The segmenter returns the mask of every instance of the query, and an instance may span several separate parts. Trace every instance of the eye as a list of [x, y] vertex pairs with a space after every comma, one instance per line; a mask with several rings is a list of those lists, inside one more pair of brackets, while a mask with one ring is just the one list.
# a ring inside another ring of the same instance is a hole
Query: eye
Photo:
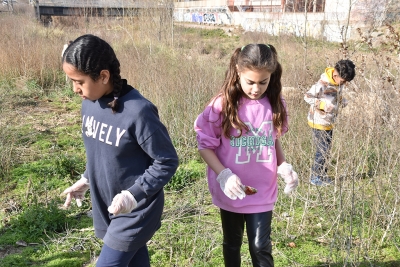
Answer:
[[[268, 81], [264, 81], [259, 83], [261, 85], [265, 85], [269, 82]], [[258, 83], [252, 82], [247, 82], [248, 85], [253, 85]]]

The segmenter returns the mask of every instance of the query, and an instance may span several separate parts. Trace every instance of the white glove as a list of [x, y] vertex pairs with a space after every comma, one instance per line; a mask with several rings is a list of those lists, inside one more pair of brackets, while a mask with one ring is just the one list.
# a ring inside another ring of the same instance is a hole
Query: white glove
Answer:
[[82, 201], [86, 192], [89, 188], [89, 184], [88, 179], [81, 175], [81, 179], [79, 180], [70, 187], [64, 190], [61, 196], [66, 195], [66, 200], [64, 204], [64, 207], [68, 208], [73, 198], [75, 199], [78, 207], [82, 207]]
[[112, 202], [108, 209], [109, 212], [115, 215], [127, 213], [129, 213], [134, 209], [137, 207], [137, 202], [133, 195], [128, 191], [126, 190], [122, 190], [121, 193], [120, 193], [115, 196], [114, 197]]
[[242, 199], [246, 196], [245, 192], [242, 188], [243, 186], [239, 177], [233, 173], [231, 171], [229, 168], [226, 168], [218, 175], [216, 180], [220, 183], [220, 186], [222, 190], [226, 196], [233, 200], [236, 200], [237, 198]]
[[288, 162], [283, 162], [279, 167], [278, 165], [278, 169], [277, 173], [284, 179], [284, 181], [286, 184], [284, 191], [285, 194], [288, 194], [292, 192], [298, 185], [298, 176], [297, 174], [293, 169], [292, 165], [287, 163]]

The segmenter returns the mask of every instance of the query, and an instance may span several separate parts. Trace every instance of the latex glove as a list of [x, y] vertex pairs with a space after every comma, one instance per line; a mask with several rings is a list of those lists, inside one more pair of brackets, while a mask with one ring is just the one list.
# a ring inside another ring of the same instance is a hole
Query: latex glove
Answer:
[[297, 174], [293, 169], [292, 165], [287, 163], [288, 162], [283, 162], [279, 167], [278, 165], [278, 169], [277, 173], [284, 179], [284, 181], [286, 184], [284, 191], [285, 194], [290, 194], [298, 185], [298, 176]]
[[134, 209], [137, 207], [137, 202], [133, 195], [128, 191], [126, 190], [122, 190], [121, 193], [120, 193], [115, 196], [114, 197], [112, 202], [108, 209], [109, 212], [115, 215], [127, 213], [129, 213]]
[[89, 184], [88, 179], [81, 175], [81, 179], [79, 180], [70, 187], [64, 190], [61, 196], [66, 195], [66, 200], [64, 204], [64, 207], [68, 208], [70, 205], [73, 198], [76, 200], [76, 203], [78, 207], [82, 207], [82, 201], [84, 198], [86, 192], [89, 188]]
[[229, 168], [226, 168], [218, 175], [216, 180], [220, 183], [220, 186], [222, 190], [226, 196], [233, 200], [236, 200], [237, 198], [242, 199], [246, 196], [245, 192], [242, 188], [243, 186], [239, 177], [233, 173], [232, 172]]

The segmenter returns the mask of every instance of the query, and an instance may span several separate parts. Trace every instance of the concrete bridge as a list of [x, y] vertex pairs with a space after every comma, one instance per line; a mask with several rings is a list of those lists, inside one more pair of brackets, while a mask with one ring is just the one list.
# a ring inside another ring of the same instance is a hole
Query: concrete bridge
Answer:
[[169, 9], [173, 12], [173, 4], [164, 4], [160, 1], [152, 0], [37, 0], [32, 2], [35, 8], [37, 19], [44, 20], [52, 16], [83, 16], [87, 17], [92, 16], [131, 16], [137, 14], [140, 9]]

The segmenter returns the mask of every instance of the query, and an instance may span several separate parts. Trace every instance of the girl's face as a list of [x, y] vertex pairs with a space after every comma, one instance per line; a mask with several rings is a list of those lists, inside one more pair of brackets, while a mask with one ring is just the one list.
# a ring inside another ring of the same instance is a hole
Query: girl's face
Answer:
[[84, 99], [87, 99], [93, 101], [97, 100], [103, 96], [112, 92], [112, 87], [109, 82], [110, 75], [108, 70], [102, 70], [98, 79], [95, 82], [90, 76], [79, 71], [72, 65], [68, 63], [64, 62], [63, 65], [63, 69], [66, 74], [71, 80], [73, 84], [73, 91]]
[[262, 95], [266, 92], [268, 85], [270, 81], [271, 73], [265, 70], [256, 71], [247, 69], [243, 69], [245, 70], [238, 72], [240, 79], [240, 83], [241, 87], [247, 98], [254, 100], [260, 99]]

